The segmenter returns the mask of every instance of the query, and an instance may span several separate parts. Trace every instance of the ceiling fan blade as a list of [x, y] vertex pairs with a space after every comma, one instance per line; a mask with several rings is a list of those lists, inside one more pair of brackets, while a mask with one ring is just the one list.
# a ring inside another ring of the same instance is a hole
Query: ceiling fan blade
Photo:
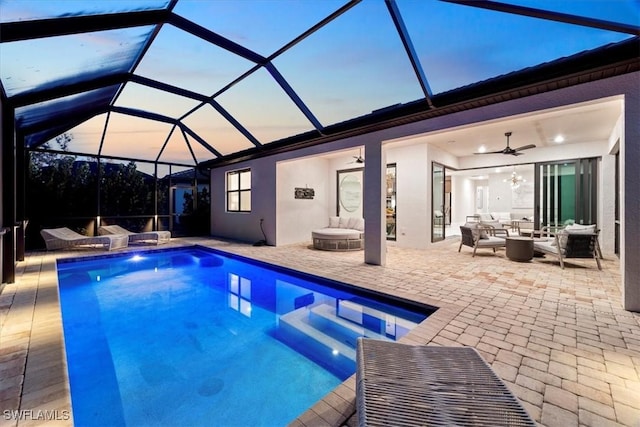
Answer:
[[528, 149], [534, 148], [537, 146], [533, 144], [528, 144], [530, 145], [526, 145], [518, 148], [513, 149], [516, 151], [520, 151]]
[[504, 150], [499, 150], [497, 151], [478, 152], [474, 152], [473, 154], [497, 154], [504, 153]]
[[525, 153], [521, 153], [514, 150], [512, 153], [509, 154], [513, 154], [511, 155], [515, 156], [523, 155]]

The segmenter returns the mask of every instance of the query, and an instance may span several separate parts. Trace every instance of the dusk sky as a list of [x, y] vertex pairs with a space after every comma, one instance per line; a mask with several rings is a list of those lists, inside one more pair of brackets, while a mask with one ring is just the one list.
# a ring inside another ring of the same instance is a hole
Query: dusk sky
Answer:
[[[383, 0], [363, 0], [337, 19], [273, 60], [273, 64], [324, 127], [388, 106], [416, 100], [424, 97]], [[396, 0], [433, 94], [445, 91], [625, 39], [630, 35], [429, 0]], [[115, 71], [128, 71], [153, 27], [141, 27], [0, 44], [0, 77], [8, 97], [31, 90]], [[173, 12], [266, 57], [344, 4], [335, 0], [191, 1], [179, 0]], [[210, 96], [253, 67], [253, 63], [169, 25], [164, 26], [134, 73]], [[215, 99], [263, 144], [314, 129], [311, 124], [263, 67]], [[169, 134], [172, 125], [112, 113], [102, 153], [154, 160]], [[164, 7], [166, 1], [48, 1], [0, 0], [0, 21], [7, 22], [68, 15], [126, 11]], [[640, 0], [615, 0], [519, 1], [511, 3], [640, 26]], [[223, 155], [254, 146], [208, 104], [182, 121]], [[114, 105], [180, 118], [199, 104], [195, 101], [129, 82]], [[101, 115], [69, 131], [74, 135], [71, 150], [97, 152], [107, 116]], [[173, 133], [161, 160], [193, 163], [181, 132]], [[44, 114], [60, 105], [57, 101], [18, 109], [17, 116], [27, 121], [33, 113]], [[198, 162], [214, 157], [190, 137]], [[82, 97], [77, 96], [64, 100], [69, 106]]]

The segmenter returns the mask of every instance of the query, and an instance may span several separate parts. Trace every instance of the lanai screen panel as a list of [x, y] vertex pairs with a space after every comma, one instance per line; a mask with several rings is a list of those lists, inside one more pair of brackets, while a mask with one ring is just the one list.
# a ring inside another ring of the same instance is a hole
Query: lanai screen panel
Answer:
[[422, 92], [384, 2], [365, 1], [357, 5], [291, 49], [275, 59], [274, 63], [298, 94], [320, 121], [325, 126], [370, 113], [375, 110], [396, 104], [415, 100], [423, 97]]
[[175, 8], [174, 12], [231, 40], [263, 56], [267, 57], [348, 2], [342, 0], [302, 1], [280, 0], [269, 0], [267, 1], [211, 1], [189, 2], [179, 1]]
[[110, 13], [129, 12], [145, 10], [155, 10], [166, 9], [169, 3], [169, 0], [137, 0], [117, 1], [71, 0], [61, 1], [25, 0], [3, 0], [0, 5], [2, 12], [0, 15], [0, 22], [26, 21], [28, 20], [47, 19], [59, 17], [82, 16]]
[[154, 26], [141, 27], [50, 37], [5, 43], [1, 44], [2, 56], [0, 63], [0, 75], [8, 97], [18, 94], [35, 90], [57, 87], [115, 73], [127, 72], [132, 66]]
[[559, 0], [542, 2], [539, 0], [509, 0], [508, 3], [510, 4], [532, 8], [543, 8], [550, 11], [581, 16], [601, 20], [623, 23], [636, 26], [640, 25], [640, 2], [637, 0]]
[[126, 84], [116, 101], [114, 105], [145, 111], [157, 113], [177, 120], [187, 112], [196, 107], [199, 103], [198, 101], [142, 85], [130, 82]]
[[[107, 114], [105, 113], [94, 117], [65, 132], [64, 135], [69, 139], [67, 148], [69, 152], [78, 153], [92, 153], [94, 156], [98, 154], [106, 120]], [[59, 149], [59, 145], [55, 144], [56, 136], [47, 142], [51, 149]]]
[[[432, 90], [436, 94], [574, 54], [610, 43], [627, 39], [630, 35], [559, 22], [442, 2], [419, 2], [399, 0], [398, 5]], [[535, 7], [542, 8], [549, 2], [536, 2]], [[573, 10], [578, 10], [577, 5], [585, 2], [571, 2]], [[608, 2], [613, 8], [617, 2]]]
[[[209, 104], [205, 104], [183, 119], [184, 124], [215, 149], [222, 154], [229, 154], [256, 146]], [[207, 160], [215, 158], [215, 155], [210, 154]], [[189, 137], [190, 141], [195, 140]]]
[[313, 126], [300, 110], [265, 69], [261, 68], [220, 95], [215, 99], [256, 138], [262, 145], [282, 138], [312, 130]]
[[[155, 161], [173, 125], [165, 123], [122, 114], [112, 113], [110, 115], [107, 130], [102, 148], [101, 155], [108, 156], [116, 156], [151, 161]], [[193, 160], [188, 159], [188, 153], [185, 153], [184, 159], [185, 163], [193, 164]]]
[[255, 65], [249, 61], [188, 33], [169, 25], [164, 25], [148, 51], [135, 71], [136, 74], [146, 77], [203, 95], [210, 96]]

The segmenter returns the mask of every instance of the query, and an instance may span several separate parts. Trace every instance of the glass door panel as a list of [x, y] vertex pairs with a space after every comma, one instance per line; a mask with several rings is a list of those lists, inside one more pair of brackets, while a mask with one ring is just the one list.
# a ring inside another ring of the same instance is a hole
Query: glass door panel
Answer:
[[537, 202], [535, 223], [537, 228], [546, 226], [553, 232], [569, 224], [596, 224], [597, 201], [596, 187], [597, 173], [597, 159], [581, 159], [572, 161], [538, 164], [536, 170], [536, 180], [539, 184], [536, 188], [536, 198]]
[[396, 164], [391, 164], [387, 165], [386, 174], [386, 224], [387, 240], [396, 240]]
[[431, 241], [434, 242], [444, 240], [445, 236], [445, 220], [444, 216], [445, 208], [445, 169], [443, 165], [434, 162], [432, 165], [432, 213], [431, 217], [432, 227], [432, 232]]

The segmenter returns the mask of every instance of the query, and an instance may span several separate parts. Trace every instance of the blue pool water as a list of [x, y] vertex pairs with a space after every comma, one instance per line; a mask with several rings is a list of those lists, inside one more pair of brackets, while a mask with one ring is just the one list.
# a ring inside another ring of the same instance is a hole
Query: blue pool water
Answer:
[[355, 372], [355, 339], [363, 335], [379, 339], [397, 339], [428, 316], [434, 308], [409, 306], [400, 301], [374, 300], [361, 290], [205, 248], [191, 247], [58, 261], [59, 286], [74, 419], [76, 426], [158, 426], [162, 425], [207, 426], [281, 426], [287, 424]]

